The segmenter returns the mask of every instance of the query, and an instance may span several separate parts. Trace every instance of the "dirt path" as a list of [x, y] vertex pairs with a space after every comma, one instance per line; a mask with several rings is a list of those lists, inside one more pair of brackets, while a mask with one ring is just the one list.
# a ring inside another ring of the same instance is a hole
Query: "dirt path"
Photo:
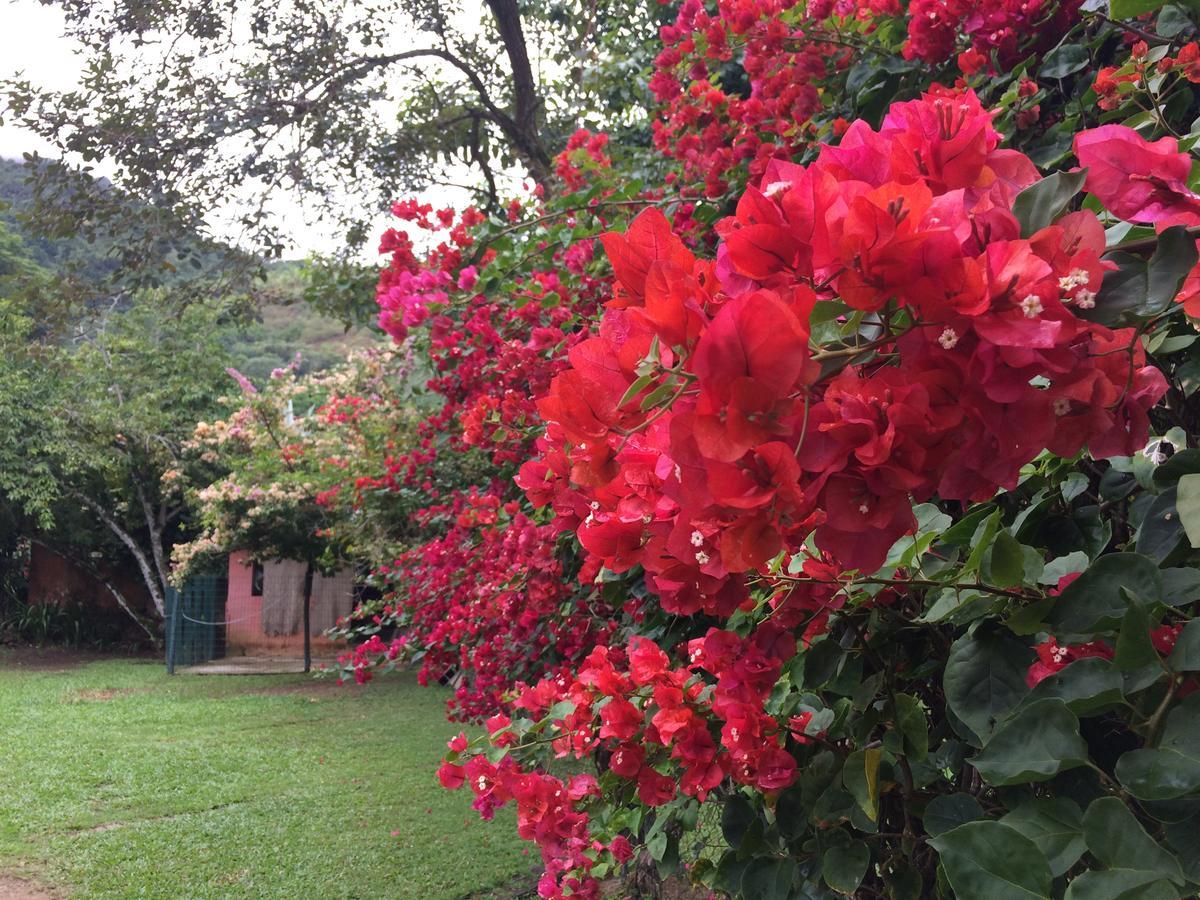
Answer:
[[51, 892], [32, 881], [0, 873], [0, 900], [57, 900], [62, 896]]
[[126, 655], [52, 646], [35, 647], [10, 645], [0, 647], [0, 666], [35, 671], [67, 671], [93, 662], [112, 659], [139, 659], [156, 660], [157, 656], [146, 654]]

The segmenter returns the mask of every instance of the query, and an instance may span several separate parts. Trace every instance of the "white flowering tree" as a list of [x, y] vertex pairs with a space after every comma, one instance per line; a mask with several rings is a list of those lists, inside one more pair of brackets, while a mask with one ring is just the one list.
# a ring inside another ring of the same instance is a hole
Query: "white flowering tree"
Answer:
[[[388, 530], [363, 509], [370, 507], [369, 493], [387, 494], [388, 463], [407, 447], [414, 422], [406, 380], [407, 360], [393, 349], [354, 353], [342, 366], [310, 375], [298, 375], [296, 364], [276, 370], [261, 388], [231, 369], [242, 390], [239, 396], [229, 399], [230, 413], [220, 421], [199, 423], [184, 449], [192, 474], [184, 488], [193, 505], [200, 530], [192, 540], [174, 547], [172, 577], [177, 584], [231, 551], [242, 550], [259, 560], [287, 559], [305, 562], [304, 605], [307, 658], [308, 620], [313, 575], [373, 557]], [[167, 473], [167, 481], [188, 480], [183, 468]]]

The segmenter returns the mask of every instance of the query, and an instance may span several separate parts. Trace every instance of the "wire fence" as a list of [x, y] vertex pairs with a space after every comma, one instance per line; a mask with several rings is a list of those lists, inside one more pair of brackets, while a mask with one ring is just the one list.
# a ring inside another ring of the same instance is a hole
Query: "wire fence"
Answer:
[[342, 617], [350, 612], [356, 600], [356, 585], [352, 570], [325, 576], [313, 572], [302, 563], [281, 561], [252, 567], [229, 565], [228, 572], [193, 576], [181, 588], [168, 590], [166, 658], [167, 672], [220, 660], [230, 674], [249, 668], [243, 664], [260, 657], [265, 669], [278, 670], [283, 660], [302, 658], [304, 672], [309, 668], [314, 654], [331, 660], [341, 648], [323, 635]]

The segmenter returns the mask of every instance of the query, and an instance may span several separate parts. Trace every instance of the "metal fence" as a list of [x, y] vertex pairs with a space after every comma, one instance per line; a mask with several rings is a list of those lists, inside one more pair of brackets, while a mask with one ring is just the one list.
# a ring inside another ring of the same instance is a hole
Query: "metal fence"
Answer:
[[225, 655], [225, 610], [228, 585], [226, 575], [203, 575], [190, 578], [181, 590], [169, 588], [166, 598], [168, 619], [167, 624], [166, 657], [167, 671], [173, 675], [176, 666], [192, 665], [220, 658]]

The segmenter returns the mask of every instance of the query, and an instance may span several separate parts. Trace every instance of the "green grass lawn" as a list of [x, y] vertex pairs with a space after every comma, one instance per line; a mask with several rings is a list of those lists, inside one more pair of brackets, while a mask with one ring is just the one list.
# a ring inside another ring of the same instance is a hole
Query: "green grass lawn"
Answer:
[[467, 895], [492, 896], [494, 887], [532, 870], [506, 809], [491, 823], [480, 822], [465, 793], [443, 792], [433, 775], [447, 740], [457, 730], [443, 719], [445, 691], [420, 687], [407, 674], [378, 680], [365, 689], [312, 682], [307, 676], [167, 676], [161, 664], [150, 660], [102, 660], [62, 671], [41, 671], [18, 665], [20, 658], [0, 648], [0, 870], [25, 872], [73, 897], [455, 898]]

